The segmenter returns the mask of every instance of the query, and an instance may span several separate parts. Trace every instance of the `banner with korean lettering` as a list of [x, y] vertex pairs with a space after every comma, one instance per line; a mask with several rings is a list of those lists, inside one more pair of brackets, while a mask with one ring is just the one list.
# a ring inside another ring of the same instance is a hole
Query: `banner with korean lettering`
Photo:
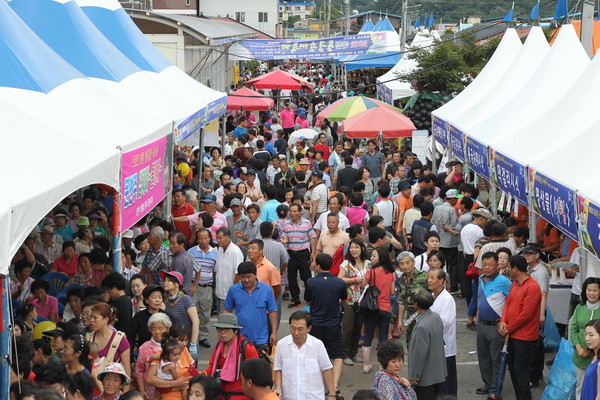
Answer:
[[466, 139], [466, 157], [470, 167], [473, 171], [489, 181], [490, 179], [490, 172], [489, 168], [487, 146], [471, 138], [467, 134]]
[[121, 216], [121, 231], [125, 231], [132, 226], [155, 207], [165, 196], [168, 189], [164, 182], [169, 180], [170, 169], [166, 163], [172, 150], [171, 146], [167, 146], [167, 136], [147, 145], [126, 153], [122, 154], [121, 172], [122, 207]]
[[530, 169], [529, 174], [530, 179], [533, 184], [533, 197], [534, 201], [533, 205], [535, 212], [539, 214], [551, 224], [564, 233], [576, 240], [578, 239], [575, 205], [575, 192], [568, 188], [544, 175], [538, 171]]
[[454, 156], [464, 161], [465, 159], [465, 155], [464, 138], [465, 136], [461, 130], [457, 128], [450, 124], [449, 125], [449, 133], [450, 147]]
[[528, 204], [526, 185], [526, 170], [525, 166], [490, 148], [490, 154], [493, 165], [493, 170], [496, 176], [496, 182], [503, 191], [511, 194], [518, 199], [521, 204]]
[[226, 110], [227, 96], [223, 96], [207, 105], [207, 107], [203, 108], [179, 123], [177, 125], [174, 132], [174, 138], [175, 144], [177, 144], [196, 133], [204, 126], [224, 114]]
[[589, 251], [597, 257], [600, 253], [600, 207], [594, 204], [581, 195], [577, 195], [577, 200], [578, 212], [580, 223], [580, 237], [581, 235], [580, 243]]
[[431, 126], [433, 127], [433, 133], [435, 136], [435, 141], [445, 147], [448, 147], [448, 130], [446, 122], [440, 119], [434, 115], [432, 118]]
[[368, 52], [375, 53], [381, 53], [385, 51], [384, 47], [380, 49], [374, 45], [386, 39], [386, 32], [375, 32], [362, 34], [317, 39], [301, 40], [276, 40], [254, 39], [238, 41], [229, 48], [229, 60], [246, 61], [250, 59], [261, 60], [278, 60], [306, 58], [310, 59], [321, 58], [334, 58], [351, 55], [362, 55]]

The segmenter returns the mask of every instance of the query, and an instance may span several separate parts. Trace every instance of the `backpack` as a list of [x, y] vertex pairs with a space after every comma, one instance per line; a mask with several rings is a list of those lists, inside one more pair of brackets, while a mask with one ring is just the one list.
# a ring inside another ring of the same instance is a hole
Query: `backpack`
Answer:
[[338, 276], [340, 269], [340, 267], [344, 260], [344, 251], [346, 244], [341, 244], [336, 250], [332, 258], [332, 265], [329, 271], [333, 276]]
[[272, 361], [269, 356], [268, 350], [261, 350], [259, 351], [254, 342], [250, 340], [247, 336], [243, 336], [242, 340], [240, 342], [239, 347], [240, 363], [246, 359], [245, 354], [245, 349], [247, 345], [249, 345], [255, 348], [260, 358], [265, 360], [272, 364]]

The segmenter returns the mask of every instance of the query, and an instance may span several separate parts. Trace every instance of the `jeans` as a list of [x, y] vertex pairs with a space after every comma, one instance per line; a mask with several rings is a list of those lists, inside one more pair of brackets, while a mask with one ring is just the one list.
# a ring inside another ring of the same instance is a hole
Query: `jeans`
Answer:
[[390, 312], [379, 310], [378, 312], [365, 314], [364, 318], [365, 330], [365, 336], [363, 344], [364, 347], [371, 347], [374, 336], [375, 327], [378, 326], [379, 328], [379, 345], [387, 341], [390, 322], [392, 317]]
[[530, 383], [530, 374], [529, 367], [533, 349], [537, 341], [525, 341], [517, 339], [509, 338], [508, 345], [508, 351], [507, 362], [510, 373], [511, 379], [516, 395], [516, 400], [531, 400], [532, 398]]
[[459, 287], [459, 273], [462, 268], [459, 268], [459, 262], [458, 251], [457, 247], [445, 248], [447, 247], [441, 247], [440, 249], [446, 258], [447, 262], [447, 270], [449, 275], [450, 283], [450, 291], [453, 292], [457, 291]]
[[471, 289], [472, 287], [472, 293], [470, 303], [469, 303], [467, 315], [471, 317], [474, 317], [477, 313], [478, 291], [478, 280], [472, 280]]
[[288, 277], [291, 300], [294, 302], [300, 302], [300, 290], [297, 279], [298, 272], [300, 273], [300, 277], [306, 286], [307, 280], [311, 277], [310, 264], [310, 253], [308, 249], [304, 250], [298, 251], [287, 250], [290, 257], [288, 264]]

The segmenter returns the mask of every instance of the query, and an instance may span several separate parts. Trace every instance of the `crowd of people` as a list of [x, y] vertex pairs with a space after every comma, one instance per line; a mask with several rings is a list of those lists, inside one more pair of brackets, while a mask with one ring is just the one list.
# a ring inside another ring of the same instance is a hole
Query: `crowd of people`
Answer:
[[[343, 399], [341, 380], [344, 369], [360, 364], [364, 374], [371, 374], [377, 361], [371, 390], [360, 390], [353, 398], [386, 400], [458, 398], [456, 301], [466, 301], [468, 328], [475, 331], [482, 386], [475, 391], [494, 400], [501, 348], [508, 337], [508, 364], [517, 399], [532, 399], [531, 387], [541, 384], [544, 364], [543, 332], [551, 268], [563, 262], [576, 279], [571, 304], [571, 339], [575, 347], [579, 398], [595, 399], [600, 325], [594, 314], [600, 304], [600, 279], [591, 277], [579, 284], [577, 243], [540, 218], [536, 238], [529, 238], [527, 210], [522, 206], [502, 219], [493, 217], [460, 161], [451, 158], [437, 175], [401, 141], [353, 140], [344, 138], [337, 123], [316, 118], [329, 100], [324, 97], [291, 96], [280, 112], [236, 113], [226, 117], [227, 141], [222, 148], [200, 149], [175, 146], [172, 208], [166, 211], [164, 202], [122, 235], [120, 271], [113, 271], [111, 239], [114, 199], [110, 191], [97, 185], [74, 193], [52, 210], [33, 231], [13, 258], [10, 287], [14, 313], [11, 391], [12, 399], [126, 400], [131, 399]], [[321, 88], [330, 84], [327, 72], [320, 67], [311, 72]], [[295, 309], [289, 319], [289, 333], [280, 331], [282, 308]], [[300, 137], [290, 141], [296, 129], [314, 127], [314, 138]], [[210, 352], [208, 368], [198, 368], [199, 352]], [[218, 342], [209, 343], [210, 326], [216, 330]], [[409, 363], [406, 378], [400, 375], [405, 360]]]

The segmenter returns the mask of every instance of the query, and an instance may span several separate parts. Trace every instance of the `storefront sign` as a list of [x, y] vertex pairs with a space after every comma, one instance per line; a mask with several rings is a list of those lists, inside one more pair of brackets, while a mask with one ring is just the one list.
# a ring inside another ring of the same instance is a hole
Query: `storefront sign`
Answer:
[[581, 227], [581, 239], [580, 244], [597, 257], [600, 253], [600, 207], [592, 203], [588, 200], [581, 196], [578, 196], [578, 211]]
[[435, 116], [433, 116], [432, 119], [433, 134], [435, 135], [436, 142], [441, 144], [447, 148], [448, 146], [448, 135], [447, 126], [446, 122], [442, 120]]
[[526, 178], [525, 167], [500, 153], [490, 149], [490, 154], [493, 161], [494, 169], [496, 176], [496, 183], [498, 184], [502, 191], [509, 193], [516, 197], [521, 204], [528, 204], [526, 186]]
[[449, 124], [450, 145], [453, 155], [459, 159], [464, 161], [465, 159], [464, 135], [462, 131], [455, 127]]
[[489, 181], [490, 179], [490, 175], [488, 159], [487, 146], [467, 136], [466, 139], [466, 153], [467, 161], [471, 169], [481, 176]]

